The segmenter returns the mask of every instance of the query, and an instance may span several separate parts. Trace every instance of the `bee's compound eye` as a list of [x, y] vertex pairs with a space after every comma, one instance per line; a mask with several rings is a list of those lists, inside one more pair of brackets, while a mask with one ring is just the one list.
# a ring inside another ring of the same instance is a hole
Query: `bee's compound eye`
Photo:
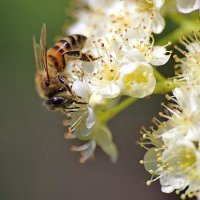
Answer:
[[50, 99], [49, 102], [51, 104], [55, 106], [58, 106], [62, 104], [66, 101], [65, 98], [61, 97], [54, 97]]

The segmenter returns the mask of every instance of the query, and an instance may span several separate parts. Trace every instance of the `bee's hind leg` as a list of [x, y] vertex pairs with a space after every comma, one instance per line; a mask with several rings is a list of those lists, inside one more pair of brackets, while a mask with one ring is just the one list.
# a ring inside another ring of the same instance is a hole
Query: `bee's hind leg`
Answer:
[[79, 51], [73, 51], [65, 52], [62, 54], [72, 59], [79, 59], [79, 60], [87, 62], [94, 61], [100, 58], [101, 57], [95, 57], [93, 56], [89, 53], [82, 53], [82, 52], [78, 50]]
[[81, 53], [79, 59], [80, 60], [87, 62], [98, 60], [100, 57], [93, 57], [91, 54], [87, 53]]

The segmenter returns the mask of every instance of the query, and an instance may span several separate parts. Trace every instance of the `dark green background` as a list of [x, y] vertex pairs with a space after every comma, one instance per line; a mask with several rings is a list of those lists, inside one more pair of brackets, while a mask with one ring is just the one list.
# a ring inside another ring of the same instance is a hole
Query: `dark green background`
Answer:
[[141, 200], [160, 199], [175, 200], [174, 196], [161, 193], [159, 183], [155, 183], [152, 187], [147, 187], [145, 183], [149, 176], [139, 162], [143, 157], [143, 150], [133, 143], [139, 136], [139, 132], [141, 125], [150, 124], [150, 118], [157, 114], [160, 109], [160, 103], [162, 99], [159, 95], [138, 102], [124, 111], [110, 122], [110, 126], [114, 134], [114, 139], [119, 147], [120, 157], [117, 164], [111, 164], [108, 158], [101, 151], [97, 150], [96, 162], [89, 162], [84, 165], [79, 164], [78, 159], [79, 155], [69, 152], [70, 146], [75, 143], [64, 140], [63, 135], [65, 130], [62, 125], [63, 116], [59, 113], [52, 113], [46, 110], [42, 105], [42, 101], [38, 96], [35, 90], [34, 79], [35, 68], [34, 63], [32, 45], [32, 35], [38, 36], [43, 22], [46, 22], [48, 30], [48, 38], [49, 44], [53, 42], [54, 38], [62, 33], [62, 28], [67, 19], [64, 11], [70, 1], [65, 0], [54, 1], [44, 0], [22, 0], [4, 1], [0, 0], [0, 57], [1, 73], [0, 84], [0, 103], [1, 107], [0, 114], [0, 200], [81, 200], [85, 199], [92, 200], [127, 200], [134, 199]]

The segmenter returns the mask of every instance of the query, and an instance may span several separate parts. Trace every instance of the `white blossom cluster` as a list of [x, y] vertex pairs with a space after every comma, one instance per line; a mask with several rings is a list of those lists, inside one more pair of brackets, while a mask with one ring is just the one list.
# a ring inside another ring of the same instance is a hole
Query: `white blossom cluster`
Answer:
[[[67, 30], [67, 34], [81, 34], [87, 36], [87, 41], [82, 52], [92, 56], [90, 62], [86, 62], [78, 60], [67, 61], [68, 78], [71, 79], [72, 89], [76, 95], [82, 99], [86, 104], [82, 105], [68, 116], [68, 120], [65, 124], [68, 129], [65, 138], [78, 138], [88, 142], [80, 147], [73, 147], [72, 150], [81, 152], [82, 156], [80, 161], [84, 162], [94, 156], [94, 150], [98, 144], [111, 158], [115, 162], [117, 158], [117, 150], [115, 145], [112, 140], [112, 135], [106, 124], [101, 119], [103, 114], [102, 110], [108, 110], [116, 103], [118, 98], [124, 95], [136, 98], [143, 98], [152, 94], [155, 88], [156, 84], [153, 67], [164, 65], [170, 58], [171, 52], [166, 49], [167, 44], [164, 46], [155, 46], [153, 34], [161, 34], [165, 26], [165, 21], [159, 10], [164, 6], [165, 0], [103, 0], [99, 1], [93, 0], [81, 0], [86, 7], [76, 13], [77, 21], [74, 25]], [[177, 0], [177, 8], [182, 12], [187, 13], [199, 8], [199, 1], [194, 0], [184, 1]]]
[[156, 79], [154, 75], [153, 67], [163, 65], [170, 59], [171, 52], [165, 49], [168, 44], [164, 46], [155, 46], [153, 34], [161, 33], [165, 25], [164, 19], [160, 13], [160, 8], [164, 5], [164, 0], [103, 0], [99, 1], [93, 0], [83, 0], [83, 3], [89, 8], [77, 11], [77, 21], [73, 26], [68, 29], [67, 34], [82, 34], [87, 36], [87, 41], [82, 52], [92, 56], [97, 59], [86, 62], [78, 60], [68, 61], [67, 67], [69, 75], [73, 80], [72, 90], [87, 103], [87, 108], [83, 106], [81, 113], [75, 113], [71, 115], [69, 121], [74, 123], [65, 125], [70, 128], [65, 138], [78, 138], [89, 142], [81, 147], [73, 147], [72, 150], [77, 151], [81, 151], [82, 156], [81, 163], [94, 156], [93, 155], [96, 145], [100, 145], [104, 152], [111, 156], [114, 162], [117, 158], [117, 150], [112, 140], [111, 133], [104, 123], [100, 120], [102, 113], [97, 109], [104, 110], [108, 109], [112, 106], [114, 99], [124, 95], [136, 98], [143, 98], [153, 93], [156, 85]]
[[181, 59], [175, 56], [175, 60], [178, 62], [177, 67], [177, 77], [181, 82], [180, 87], [175, 88], [173, 92], [173, 96], [166, 96], [171, 103], [167, 106], [164, 105], [167, 113], [160, 113], [161, 116], [165, 118], [166, 122], [161, 122], [157, 119], [154, 119], [154, 122], [157, 127], [156, 130], [152, 127], [152, 131], [142, 130], [143, 138], [141, 144], [144, 147], [148, 149], [143, 161], [140, 162], [144, 164], [146, 169], [152, 174], [152, 178], [146, 183], [149, 184], [159, 178], [163, 192], [170, 193], [174, 191], [178, 194], [181, 194], [181, 199], [186, 199], [186, 197], [190, 198], [196, 196], [200, 199], [200, 108], [200, 49], [199, 33], [194, 33], [191, 36], [185, 37], [181, 40], [182, 45], [184, 45], [183, 51], [180, 47], [175, 47], [184, 55]]
[[[120, 97], [124, 95], [134, 98], [143, 98], [152, 94], [156, 85], [156, 79], [153, 68], [167, 63], [171, 55], [171, 51], [167, 51], [166, 47], [169, 43], [164, 46], [156, 46], [154, 43], [154, 35], [162, 32], [165, 26], [165, 21], [161, 13], [161, 9], [165, 4], [165, 0], [81, 0], [85, 7], [76, 13], [77, 21], [74, 25], [67, 30], [67, 34], [81, 34], [87, 36], [87, 41], [81, 52], [90, 57], [90, 62], [78, 60], [72, 60], [67, 62], [68, 78], [71, 80], [73, 92], [86, 103], [79, 107], [77, 112], [69, 114], [68, 118], [64, 124], [69, 129], [64, 138], [69, 139], [79, 138], [77, 139], [87, 142], [81, 146], [73, 146], [71, 151], [77, 151], [81, 153], [80, 162], [84, 162], [94, 157], [94, 152], [98, 144], [114, 163], [118, 157], [117, 149], [113, 141], [112, 134], [104, 120], [106, 111], [116, 106]], [[166, 112], [159, 115], [166, 120], [162, 122], [155, 118], [154, 121], [155, 126], [151, 127], [150, 131], [143, 128], [142, 135], [141, 146], [147, 149], [144, 159], [141, 162], [152, 176], [147, 183], [149, 185], [154, 181], [159, 179], [161, 184], [161, 190], [166, 193], [176, 191], [177, 194], [181, 194], [181, 199], [190, 198], [196, 196], [200, 198], [200, 112], [199, 108], [200, 104], [200, 45], [198, 33], [194, 33], [193, 35], [186, 38], [182, 38], [181, 42], [184, 47], [176, 47], [183, 55], [183, 57], [174, 56], [177, 63], [176, 67], [179, 86], [173, 92], [173, 96], [167, 96], [169, 102], [168, 106], [164, 105]], [[177, 0], [172, 3], [176, 3], [178, 11], [185, 13], [189, 13], [200, 8], [200, 0]]]

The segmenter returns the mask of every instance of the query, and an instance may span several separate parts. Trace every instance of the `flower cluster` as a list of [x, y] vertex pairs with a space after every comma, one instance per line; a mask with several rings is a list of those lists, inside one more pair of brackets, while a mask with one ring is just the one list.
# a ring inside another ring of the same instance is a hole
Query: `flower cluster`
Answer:
[[170, 103], [168, 106], [164, 106], [167, 112], [159, 114], [166, 119], [162, 123], [158, 119], [154, 119], [155, 124], [158, 128], [152, 127], [151, 131], [143, 129], [142, 134], [143, 136], [140, 145], [148, 149], [141, 163], [144, 164], [146, 169], [152, 174], [152, 178], [146, 183], [149, 184], [155, 180], [159, 179], [162, 187], [162, 191], [168, 193], [173, 192], [175, 189], [177, 194], [181, 194], [182, 199], [195, 196], [200, 197], [200, 128], [200, 112], [199, 108], [200, 104], [200, 78], [199, 74], [200, 66], [200, 53], [199, 49], [200, 45], [199, 37], [198, 33], [193, 33], [193, 36], [184, 37], [180, 42], [185, 46], [183, 51], [180, 47], [175, 47], [185, 56], [181, 58], [175, 55], [175, 60], [178, 62], [177, 67], [177, 77], [180, 81], [180, 86], [174, 89], [173, 96], [166, 96]]
[[[147, 186], [159, 179], [161, 184], [161, 190], [166, 193], [176, 192], [181, 195], [181, 199], [196, 197], [200, 200], [200, 76], [200, 32], [195, 32], [187, 37], [182, 37], [179, 45], [174, 48], [180, 52], [181, 56], [174, 55], [176, 73], [175, 77], [166, 78], [155, 68], [165, 65], [171, 57], [172, 52], [167, 50], [169, 35], [174, 42], [178, 33], [177, 29], [164, 37], [164, 41], [160, 34], [163, 46], [156, 45], [155, 38], [165, 29], [165, 20], [160, 10], [166, 5], [164, 0], [79, 0], [83, 7], [76, 14], [77, 22], [66, 31], [69, 36], [60, 40], [46, 53], [46, 25], [42, 27], [40, 42], [36, 43], [34, 38], [34, 49], [36, 64], [38, 69], [36, 80], [39, 93], [46, 100], [45, 105], [52, 110], [61, 110], [66, 115], [66, 119], [63, 123], [67, 130], [65, 134], [65, 139], [79, 139], [85, 143], [80, 146], [72, 146], [70, 150], [81, 153], [80, 163], [94, 158], [95, 149], [98, 145], [110, 158], [112, 162], [117, 162], [118, 152], [107, 123], [110, 119], [138, 98], [144, 98], [152, 94], [161, 94], [172, 91], [172, 96], [166, 95], [169, 104], [162, 104], [166, 112], [160, 112], [160, 117], [164, 118], [163, 122], [157, 118], [153, 119], [154, 124], [149, 130], [142, 128], [142, 137], [139, 144], [147, 150], [141, 163], [152, 176], [147, 182]], [[177, 0], [169, 2], [182, 13], [189, 13], [200, 8], [200, 0]], [[169, 12], [169, 19], [178, 24], [183, 32], [196, 26], [193, 22], [187, 28], [182, 21], [185, 17], [177, 16]], [[168, 13], [167, 6], [164, 12]], [[62, 67], [58, 66], [62, 62]]]
[[90, 62], [86, 62], [78, 60], [68, 61], [67, 66], [69, 77], [73, 79], [73, 84], [72, 88], [76, 94], [87, 102], [87, 109], [84, 105], [81, 111], [70, 114], [67, 126], [69, 130], [65, 138], [78, 138], [82, 140], [87, 140], [86, 145], [79, 147], [73, 147], [72, 150], [77, 151], [81, 151], [82, 155], [81, 162], [85, 161], [93, 156], [96, 145], [100, 146], [104, 152], [111, 156], [112, 161], [116, 161], [117, 157], [117, 150], [112, 140], [111, 134], [106, 125], [107, 121], [103, 120], [109, 110], [116, 105], [118, 99], [123, 95], [135, 98], [143, 98], [153, 93], [156, 85], [156, 80], [153, 68], [157, 66], [163, 66], [169, 59], [172, 53], [166, 49], [167, 44], [164, 46], [155, 46], [153, 34], [161, 33], [165, 25], [164, 19], [160, 13], [160, 8], [164, 5], [164, 0], [149, 1], [145, 0], [137, 0], [133, 1], [129, 0], [119, 0], [115, 1], [111, 0], [104, 1], [84, 0], [83, 2], [87, 8], [80, 10], [77, 14], [77, 22], [67, 30], [67, 34], [83, 34], [88, 38], [82, 52], [89, 56]]

